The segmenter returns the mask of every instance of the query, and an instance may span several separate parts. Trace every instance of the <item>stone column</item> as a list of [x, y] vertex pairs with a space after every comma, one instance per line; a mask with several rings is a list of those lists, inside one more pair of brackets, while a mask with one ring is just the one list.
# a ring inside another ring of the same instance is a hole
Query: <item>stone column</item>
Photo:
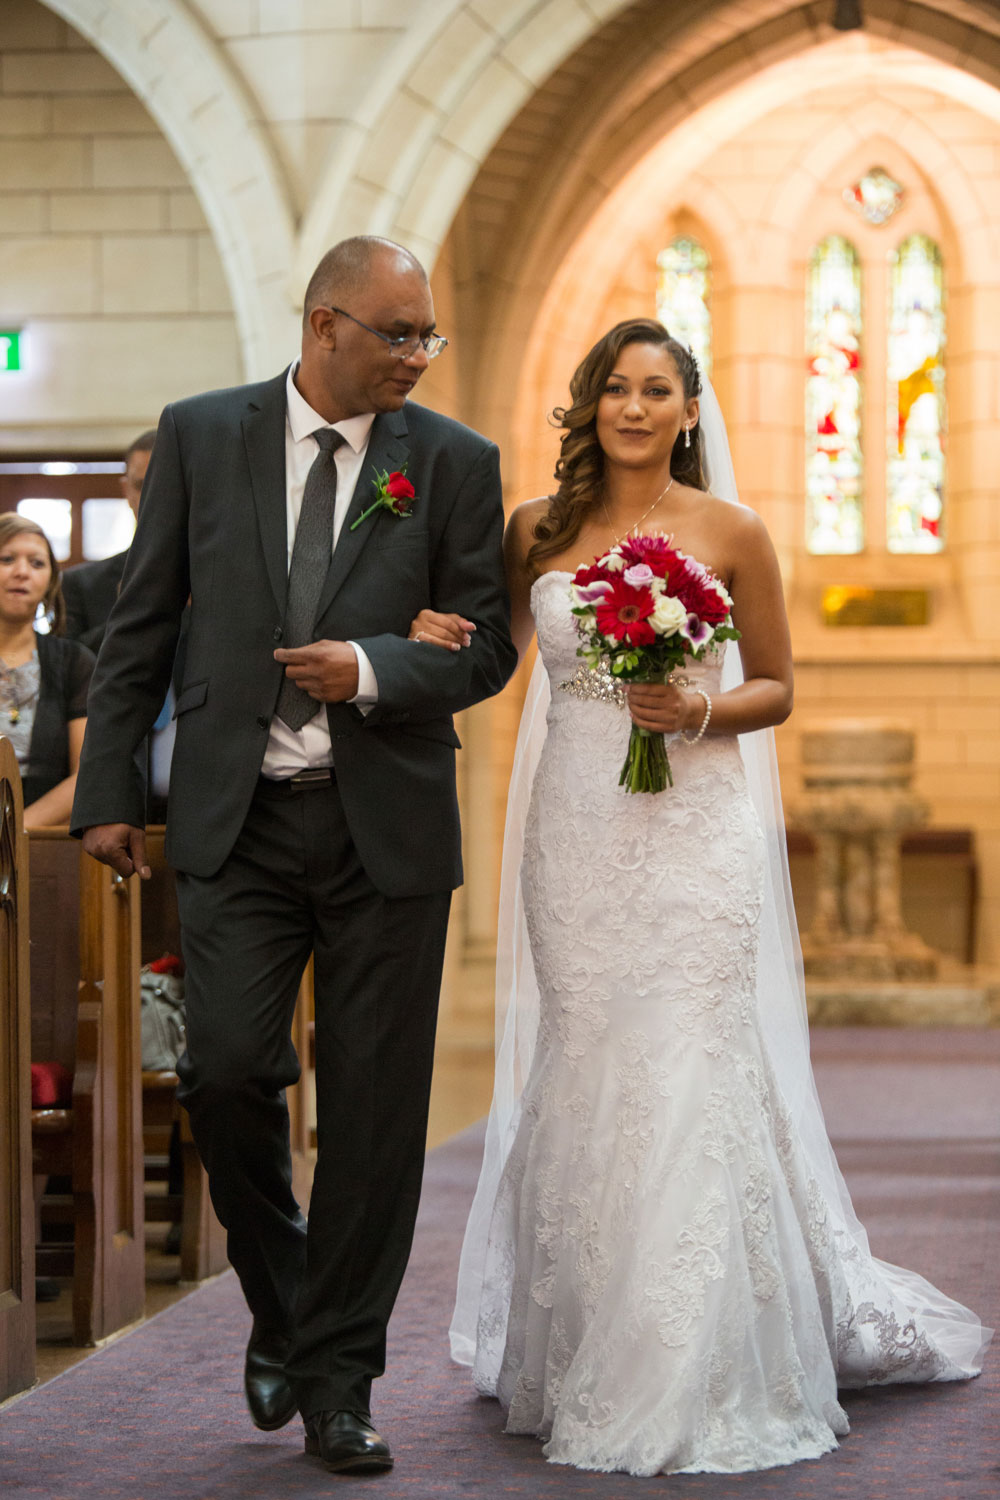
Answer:
[[813, 835], [816, 848], [817, 872], [817, 887], [814, 918], [811, 931], [818, 942], [832, 941], [843, 936], [843, 927], [840, 910], [840, 845], [837, 836], [817, 829]]

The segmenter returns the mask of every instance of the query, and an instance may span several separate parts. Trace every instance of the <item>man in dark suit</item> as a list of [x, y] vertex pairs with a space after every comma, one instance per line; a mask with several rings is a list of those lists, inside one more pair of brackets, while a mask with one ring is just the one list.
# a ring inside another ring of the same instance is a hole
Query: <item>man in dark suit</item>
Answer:
[[[95, 653], [99, 651], [111, 610], [117, 598], [128, 549], [107, 558], [80, 564], [62, 572], [61, 583], [66, 609], [65, 635], [80, 641]], [[137, 517], [143, 484], [156, 436], [155, 430], [148, 430], [135, 439], [124, 455], [125, 471], [121, 479], [122, 492]]]
[[[180, 1061], [181, 1091], [254, 1321], [244, 1383], [257, 1426], [279, 1428], [299, 1409], [306, 1422], [306, 1447], [338, 1471], [389, 1468], [393, 1459], [370, 1420], [370, 1381], [384, 1370], [386, 1325], [408, 1256], [420, 1188], [437, 1000], [451, 890], [462, 880], [452, 714], [498, 691], [515, 666], [501, 560], [502, 503], [497, 448], [473, 431], [406, 400], [440, 346], [427, 276], [407, 250], [367, 236], [341, 243], [323, 258], [306, 291], [301, 362], [271, 381], [183, 400], [164, 410], [123, 584], [94, 677], [73, 821], [89, 851], [125, 875], [146, 872], [141, 783], [132, 754], [161, 709], [182, 611], [190, 592], [190, 621], [171, 778], [166, 854], [176, 868], [187, 977], [187, 1051]], [[289, 1029], [298, 984], [310, 951], [315, 957], [318, 1155], [307, 1229], [292, 1192], [285, 1088], [300, 1075]], [[425, 606], [462, 617], [470, 645], [457, 653], [406, 638], [411, 620]], [[415, 493], [404, 516], [386, 503], [402, 472]]]

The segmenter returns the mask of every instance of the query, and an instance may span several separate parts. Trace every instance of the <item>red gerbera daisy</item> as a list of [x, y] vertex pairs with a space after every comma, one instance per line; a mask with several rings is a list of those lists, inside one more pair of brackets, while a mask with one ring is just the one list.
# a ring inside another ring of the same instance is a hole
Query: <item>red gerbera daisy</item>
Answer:
[[625, 641], [634, 646], [652, 645], [656, 638], [655, 631], [647, 622], [655, 607], [655, 601], [649, 588], [637, 589], [625, 583], [619, 575], [612, 579], [612, 588], [595, 607], [598, 630], [605, 636], [620, 642]]

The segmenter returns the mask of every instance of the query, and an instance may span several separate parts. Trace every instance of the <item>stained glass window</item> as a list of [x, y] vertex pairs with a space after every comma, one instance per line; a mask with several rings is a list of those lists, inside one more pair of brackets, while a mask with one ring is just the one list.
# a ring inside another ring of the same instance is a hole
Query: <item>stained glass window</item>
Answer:
[[710, 302], [711, 285], [710, 260], [705, 249], [694, 238], [679, 236], [657, 256], [657, 316], [673, 336], [689, 346], [706, 374], [711, 374], [712, 354]]
[[870, 224], [878, 226], [888, 222], [902, 204], [904, 193], [902, 185], [894, 179], [882, 167], [873, 167], [858, 180], [843, 191], [844, 200]]
[[807, 549], [815, 554], [843, 554], [860, 552], [864, 545], [861, 432], [861, 353], [862, 323], [861, 266], [856, 248], [842, 236], [830, 235], [816, 245], [809, 260], [807, 288], [806, 475]]
[[890, 258], [890, 296], [888, 344], [887, 546], [896, 553], [927, 553], [940, 551], [943, 545], [944, 460], [945, 403], [943, 357], [945, 334], [942, 263], [938, 246], [924, 234], [913, 234], [904, 240]]

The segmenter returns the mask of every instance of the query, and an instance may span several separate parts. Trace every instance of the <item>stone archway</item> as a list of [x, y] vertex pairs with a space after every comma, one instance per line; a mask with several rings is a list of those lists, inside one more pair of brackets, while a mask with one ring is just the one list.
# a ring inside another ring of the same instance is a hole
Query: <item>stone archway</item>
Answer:
[[[491, 327], [490, 385], [465, 382], [475, 402], [463, 415], [503, 441], [510, 434], [513, 409], [510, 392], [521, 371], [529, 340], [556, 282], [579, 283], [572, 260], [601, 213], [612, 223], [622, 181], [642, 162], [650, 171], [629, 178], [637, 200], [665, 176], [668, 181], [711, 152], [735, 97], [748, 120], [773, 104], [775, 88], [789, 98], [800, 90], [799, 59], [824, 47], [830, 59], [830, 77], [848, 77], [853, 38], [867, 34], [908, 50], [907, 77], [919, 83], [935, 63], [934, 78], [958, 100], [993, 119], [1000, 104], [1000, 20], [984, 6], [964, 6], [961, 21], [934, 5], [866, 0], [866, 32], [842, 35], [816, 20], [815, 7], [760, 5], [761, 21], [736, 16], [729, 5], [719, 5], [717, 27], [743, 25], [743, 34], [704, 45], [695, 34], [685, 46], [647, 61], [649, 39], [635, 40], [629, 53], [609, 64], [610, 81], [589, 112], [585, 129], [566, 142], [555, 164], [522, 151], [516, 183], [511, 168], [531, 121], [521, 133], [515, 121], [498, 150], [511, 199], [519, 187], [518, 212], [494, 250], [466, 275], [475, 290], [474, 328]], [[461, 213], [474, 217], [480, 182], [492, 194], [494, 165], [489, 158]], [[985, 236], [976, 261], [981, 269], [997, 258], [991, 236]], [[980, 10], [992, 26], [979, 32], [970, 20]], [[486, 367], [475, 348], [466, 355], [471, 369]], [[617, 85], [631, 68], [632, 83], [625, 94]], [[562, 328], [572, 327], [572, 311], [567, 303]], [[636, 211], [626, 203], [624, 210], [633, 219]]]
[[[621, 267], [621, 244], [649, 235], [660, 183], [676, 180], [673, 162], [684, 160], [684, 178], [699, 182], [699, 215], [725, 240], [733, 235], [711, 181], [697, 174], [723, 137], [723, 112], [733, 138], [760, 116], [801, 94], [801, 62], [789, 58], [763, 71], [751, 86], [737, 84], [677, 124], [594, 204], [587, 224], [549, 267], [547, 281], [534, 278], [530, 252], [525, 258], [525, 281], [510, 296], [512, 316], [501, 328], [503, 353], [493, 390], [481, 392], [482, 406], [468, 419], [486, 426], [507, 448], [517, 498], [546, 475], [520, 460], [518, 434], [532, 429], [532, 413], [548, 409], [563, 396], [567, 374], [592, 337], [616, 317], [632, 314], [594, 299], [594, 286], [614, 285]], [[743, 239], [742, 281], [772, 287], [797, 271], [791, 241], [804, 199], [810, 198], [825, 171], [878, 127], [882, 135], [905, 130], [909, 152], [936, 181], [935, 191], [950, 222], [962, 229], [961, 267], [965, 280], [993, 284], [1000, 255], [997, 231], [948, 142], [937, 140], [919, 119], [883, 104], [860, 110], [857, 122], [813, 144], [786, 179], [762, 201], [753, 234]], [[987, 87], [969, 92], [959, 69], [941, 63], [928, 70], [917, 54], [893, 48], [890, 62], [892, 78], [927, 86], [992, 119], [1000, 121], [1000, 91]], [[848, 82], [859, 64], [857, 50], [847, 41], [824, 41], [818, 72], [828, 86]], [[525, 323], [525, 304], [537, 286], [542, 288], [533, 305], [530, 325]], [[538, 234], [544, 236], [546, 227], [535, 221]]]
[[[557, 450], [544, 413], [565, 398], [567, 377], [593, 337], [616, 318], [650, 310], [604, 293], [605, 286], [636, 285], [627, 247], [650, 236], [650, 207], [663, 183], [696, 182], [700, 191], [686, 202], [724, 242], [735, 243], [726, 205], [701, 167], [721, 140], [773, 109], [776, 88], [790, 99], [803, 93], [802, 60], [810, 55], [829, 84], [851, 80], [859, 50], [881, 46], [914, 87], [932, 85], [994, 121], [1000, 101], [1000, 21], [983, 6], [963, 5], [960, 19], [934, 5], [865, 0], [866, 32], [842, 37], [827, 24], [832, 10], [811, 6], [715, 7], [712, 36], [696, 30], [675, 47], [658, 49], [647, 30], [601, 58], [596, 37], [526, 105], [485, 162], [460, 211], [441, 266], [454, 266], [456, 342], [462, 362], [460, 415], [501, 442], [510, 502], [544, 491]], [[794, 237], [795, 203], [815, 188], [826, 155], [844, 156], [844, 141], [823, 146], [759, 205], [757, 233], [740, 271], [778, 311], [777, 334], [787, 342], [777, 384], [793, 385], [801, 362], [801, 287]], [[986, 282], [981, 304], [996, 296], [996, 234], [946, 146], [933, 141], [919, 120], [910, 121], [913, 149], [939, 184], [944, 213], [963, 233], [961, 268]], [[485, 788], [468, 808], [478, 836], [502, 825], [506, 762], [496, 745], [512, 745], [518, 710], [517, 684], [476, 727], [476, 743], [497, 762], [492, 802]], [[754, 496], [791, 557], [800, 531], [795, 435], [785, 442], [783, 492]], [[743, 378], [736, 403], [742, 414], [743, 473], [751, 456], [771, 458], [775, 444], [755, 416], [757, 398]], [[899, 112], [866, 117], [866, 131], [901, 129]], [[473, 873], [483, 910], [491, 872], [484, 856]], [[981, 510], [977, 479], [963, 482], [970, 521]], [[583, 122], [572, 105], [585, 91], [588, 103]], [[468, 935], [484, 947], [486, 920]], [[993, 389], [993, 371], [986, 371], [977, 394]], [[772, 273], [775, 259], [782, 263], [784, 283]], [[583, 54], [590, 51], [594, 70], [586, 75]], [[648, 296], [655, 284], [650, 256]], [[999, 869], [1000, 845], [989, 856]]]
[[210, 225], [232, 298], [247, 379], [273, 374], [275, 351], [294, 347], [296, 321], [288, 295], [288, 275], [295, 258], [296, 228], [284, 183], [263, 123], [248, 93], [222, 52], [183, 0], [145, 0], [141, 7], [128, 0], [43, 0], [96, 48], [117, 70], [152, 114], [184, 167]]
[[[212, 228], [232, 294], [247, 376], [265, 373], [293, 336], [296, 292], [329, 241], [350, 232], [380, 232], [406, 241], [431, 267], [489, 151], [516, 117], [554, 87], [565, 109], [587, 94], [587, 115], [555, 152], [568, 183], [586, 160], [587, 188], [574, 205], [557, 185], [546, 203], [537, 190], [553, 183], [551, 151], [534, 174], [535, 198], [546, 234], [511, 235], [508, 255], [531, 256], [536, 287], [560, 242], [564, 248], [612, 179], [647, 146], [650, 131], [662, 133], [666, 93], [679, 111], [690, 111], [771, 60], [796, 55], [830, 30], [815, 6], [778, 0], [710, 0], [696, 12], [650, 0], [548, 0], [533, 5], [452, 0], [408, 9], [350, 131], [341, 135], [299, 225], [269, 127], [237, 67], [185, 0], [46, 0], [114, 65], [150, 110], [183, 164]], [[865, 0], [866, 28], [886, 36], [903, 36], [987, 79], [1000, 74], [1000, 37], [974, 24], [990, 10], [979, 0], [967, 0], [957, 18], [943, 0]]]
[[300, 282], [331, 239], [367, 230], [406, 242], [431, 267], [463, 199], [485, 157], [508, 124], [546, 78], [599, 29], [633, 4], [630, 0], [544, 0], [539, 4], [511, 4], [509, 0], [473, 5], [451, 0], [418, 9], [402, 43], [393, 51], [366, 102], [366, 118], [352, 150], [341, 149], [317, 189], [302, 228], [298, 269]]

